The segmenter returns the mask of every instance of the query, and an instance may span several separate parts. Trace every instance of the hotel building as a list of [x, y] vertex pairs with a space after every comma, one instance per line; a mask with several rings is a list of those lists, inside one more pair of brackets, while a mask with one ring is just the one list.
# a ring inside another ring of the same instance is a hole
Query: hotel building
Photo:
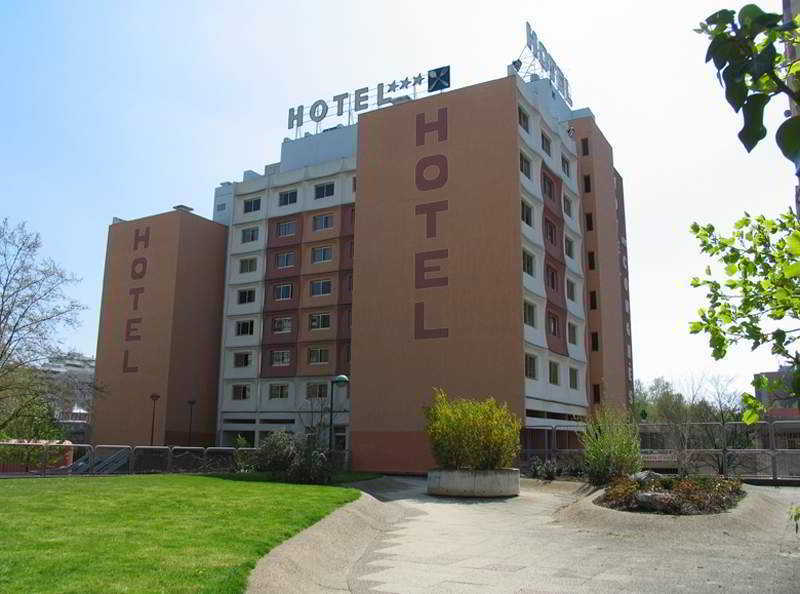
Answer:
[[[358, 123], [283, 142], [280, 162], [266, 166], [263, 174], [246, 171], [241, 182], [225, 182], [214, 191], [214, 223], [206, 221], [210, 238], [227, 228], [227, 243], [208, 242], [209, 258], [223, 261], [224, 280], [204, 278], [205, 292], [218, 295], [219, 316], [212, 320], [198, 314], [191, 319], [194, 335], [193, 348], [216, 352], [217, 381], [193, 392], [205, 411], [215, 410], [216, 443], [229, 446], [239, 434], [257, 445], [269, 431], [285, 430], [300, 434], [327, 421], [332, 398], [334, 447], [351, 451], [354, 468], [393, 472], [422, 472], [433, 464], [423, 429], [423, 411], [438, 386], [455, 396], [496, 398], [524, 420], [523, 446], [534, 449], [553, 434], [542, 426], [559, 426], [567, 445], [595, 404], [627, 405], [633, 390], [622, 177], [614, 169], [611, 149], [589, 109], [572, 110], [547, 79], [523, 79], [511, 68], [504, 78], [382, 108], [359, 116]], [[107, 316], [107, 305], [118, 279], [110, 280], [107, 266], [97, 377], [120, 378], [126, 325], [124, 315]], [[135, 397], [139, 406], [152, 404], [118, 383], [108, 404]], [[351, 383], [330, 393], [333, 376], [348, 374]], [[180, 434], [166, 430], [156, 443], [179, 443]], [[125, 263], [132, 258], [131, 245], [120, 245]], [[168, 369], [179, 363], [168, 356], [163, 363]], [[149, 321], [142, 313], [141, 333], [143, 337]]]

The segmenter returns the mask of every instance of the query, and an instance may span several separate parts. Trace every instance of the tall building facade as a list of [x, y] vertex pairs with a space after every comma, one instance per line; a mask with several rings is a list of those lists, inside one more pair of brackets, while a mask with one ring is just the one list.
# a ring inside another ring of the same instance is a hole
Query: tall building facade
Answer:
[[215, 413], [217, 407], [217, 387], [220, 327], [222, 322], [223, 276], [227, 227], [193, 214], [186, 207], [180, 206], [170, 212], [128, 221], [118, 219], [109, 227], [96, 360], [96, 381], [101, 390], [94, 403], [93, 443], [127, 444], [214, 445], [216, 438]]
[[[595, 404], [627, 404], [632, 374], [622, 180], [614, 168], [611, 151], [588, 109], [573, 111], [545, 78], [522, 79], [511, 67], [504, 78], [368, 112], [354, 124], [283, 142], [280, 162], [266, 166], [263, 173], [247, 171], [240, 182], [223, 182], [214, 193], [214, 224], [228, 229], [226, 245], [218, 249], [224, 268], [218, 291], [221, 304], [217, 350], [215, 433], [218, 445], [232, 445], [240, 435], [256, 446], [273, 430], [301, 434], [330, 425], [335, 448], [351, 450], [354, 468], [394, 472], [422, 472], [433, 463], [424, 433], [424, 411], [437, 387], [464, 398], [492, 396], [524, 420], [523, 446], [534, 449], [553, 436], [545, 427], [559, 426], [561, 436], [575, 435]], [[350, 385], [333, 390], [331, 380], [342, 372], [350, 377]], [[581, 152], [586, 138], [590, 152]]]

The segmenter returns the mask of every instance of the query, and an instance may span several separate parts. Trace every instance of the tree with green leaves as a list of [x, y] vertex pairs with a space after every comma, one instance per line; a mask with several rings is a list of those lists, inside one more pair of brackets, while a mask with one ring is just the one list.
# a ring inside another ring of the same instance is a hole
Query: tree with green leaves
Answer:
[[[800, 318], [800, 224], [795, 213], [790, 210], [776, 218], [745, 214], [729, 233], [721, 233], [711, 224], [692, 223], [691, 230], [699, 242], [701, 251], [717, 262], [721, 270], [714, 271], [707, 266], [705, 276], [691, 279], [692, 287], [705, 287], [708, 306], [698, 310], [698, 319], [690, 323], [690, 333], [707, 333], [713, 357], [718, 360], [725, 357], [731, 345], [742, 342], [750, 345], [753, 350], [765, 345], [800, 371], [800, 355], [791, 348], [800, 331], [791, 320]], [[796, 59], [795, 49], [800, 43], [800, 19], [785, 20], [781, 14], [765, 12], [755, 4], [747, 4], [738, 11], [727, 9], [717, 11], [702, 22], [696, 31], [710, 38], [705, 61], [713, 63], [729, 105], [743, 116], [743, 126], [738, 136], [748, 153], [768, 134], [763, 121], [764, 108], [774, 96], [784, 96], [796, 105], [800, 104], [800, 60]], [[796, 175], [800, 175], [800, 117], [787, 110], [787, 116], [775, 132], [776, 143], [784, 155], [794, 163]], [[745, 393], [742, 397], [744, 422], [757, 422], [767, 410], [753, 394]], [[753, 381], [754, 388], [769, 391], [781, 389], [800, 395], [800, 373], [794, 373], [790, 386], [774, 384], [761, 375]]]
[[[800, 220], [790, 211], [773, 220], [760, 215], [752, 218], [748, 213], [736, 223], [731, 233], [719, 233], [712, 224], [701, 226], [695, 222], [690, 229], [700, 243], [701, 251], [715, 259], [724, 270], [725, 280], [717, 278], [709, 265], [704, 276], [691, 279], [692, 287], [705, 287], [708, 306], [697, 311], [699, 319], [690, 323], [690, 333], [707, 333], [713, 357], [718, 360], [724, 358], [732, 344], [748, 343], [752, 351], [766, 344], [773, 354], [785, 360], [796, 369], [800, 369], [800, 354], [793, 346], [800, 336]], [[766, 412], [763, 403], [750, 393], [742, 395], [744, 407], [743, 421], [754, 423]], [[766, 377], [760, 376], [754, 380], [754, 388], [770, 391], [787, 388], [796, 395], [800, 393], [800, 374], [794, 373], [791, 386], [770, 385]]]
[[[706, 62], [713, 61], [720, 84], [724, 86], [726, 99], [736, 113], [742, 111], [743, 127], [737, 136], [749, 153], [767, 134], [763, 121], [764, 108], [775, 95], [784, 95], [800, 105], [800, 93], [797, 89], [796, 77], [800, 72], [800, 61], [786, 58], [800, 42], [798, 18], [784, 23], [782, 14], [765, 12], [755, 4], [747, 4], [738, 12], [728, 9], [717, 11], [702, 22], [696, 31], [709, 37], [710, 41], [706, 55]], [[783, 154], [795, 164], [796, 174], [800, 174], [800, 116], [789, 116], [779, 127], [776, 133], [776, 141]], [[783, 52], [776, 48], [777, 42], [783, 45]]]

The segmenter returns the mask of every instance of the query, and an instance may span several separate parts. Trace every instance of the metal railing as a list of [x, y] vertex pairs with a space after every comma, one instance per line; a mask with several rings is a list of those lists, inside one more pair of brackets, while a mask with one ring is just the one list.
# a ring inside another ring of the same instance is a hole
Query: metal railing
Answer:
[[[749, 425], [739, 422], [725, 423], [639, 424], [641, 451], [645, 468], [674, 474], [728, 475], [751, 479], [800, 479], [800, 420], [777, 420]], [[577, 428], [548, 425], [538, 425], [526, 428], [537, 432], [535, 440], [537, 447], [524, 447], [520, 457], [522, 465], [529, 464], [534, 458], [559, 461], [563, 467], [578, 462], [583, 451], [559, 433], [572, 431], [574, 439], [577, 435]]]
[[[149, 446], [70, 444], [12, 443], [0, 443], [0, 477], [139, 474], [158, 473], [188, 473], [201, 474], [232, 473], [243, 467], [254, 465], [257, 448], [175, 446]], [[349, 469], [350, 450], [333, 450], [332, 459], [336, 468]]]

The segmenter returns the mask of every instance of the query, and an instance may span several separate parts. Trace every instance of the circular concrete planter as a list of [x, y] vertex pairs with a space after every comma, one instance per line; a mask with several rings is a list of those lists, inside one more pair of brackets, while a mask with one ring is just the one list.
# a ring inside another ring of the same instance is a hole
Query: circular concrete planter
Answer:
[[519, 495], [520, 487], [520, 469], [510, 468], [503, 469], [478, 471], [437, 469], [429, 471], [427, 477], [427, 492], [432, 495], [466, 497], [506, 497]]

